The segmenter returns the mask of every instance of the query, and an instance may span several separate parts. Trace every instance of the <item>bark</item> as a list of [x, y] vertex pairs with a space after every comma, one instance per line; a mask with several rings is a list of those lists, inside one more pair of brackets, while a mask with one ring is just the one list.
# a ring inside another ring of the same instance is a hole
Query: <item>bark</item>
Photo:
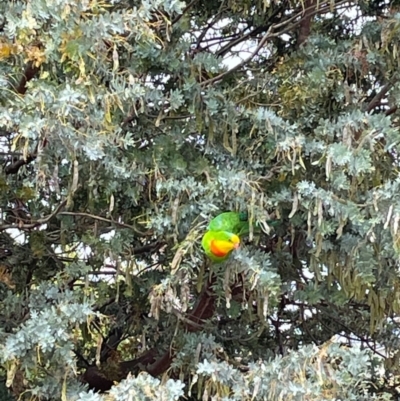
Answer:
[[302, 18], [301, 21], [299, 29], [299, 33], [297, 41], [297, 47], [300, 47], [307, 40], [310, 35], [311, 31], [312, 18], [315, 10], [315, 0], [305, 0], [304, 4], [304, 8], [305, 10]]

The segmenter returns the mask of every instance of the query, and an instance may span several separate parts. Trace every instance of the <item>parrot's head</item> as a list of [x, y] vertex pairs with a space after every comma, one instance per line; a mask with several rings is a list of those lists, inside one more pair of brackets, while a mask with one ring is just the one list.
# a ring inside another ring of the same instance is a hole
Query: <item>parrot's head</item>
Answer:
[[214, 255], [219, 257], [223, 257], [230, 253], [233, 250], [238, 248], [240, 244], [240, 238], [235, 234], [227, 232], [219, 231], [221, 232], [216, 232], [214, 238], [211, 242], [211, 251]]
[[237, 249], [239, 247], [240, 243], [240, 239], [237, 235], [233, 234], [232, 235], [230, 239], [230, 241], [233, 245], [233, 249]]

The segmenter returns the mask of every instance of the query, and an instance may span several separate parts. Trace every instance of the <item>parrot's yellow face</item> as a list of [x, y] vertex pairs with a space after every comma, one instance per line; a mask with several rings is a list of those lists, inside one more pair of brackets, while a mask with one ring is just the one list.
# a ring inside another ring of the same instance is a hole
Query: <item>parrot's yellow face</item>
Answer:
[[236, 235], [234, 234], [233, 233], [229, 239], [216, 239], [212, 240], [210, 246], [211, 244], [210, 249], [213, 254], [218, 257], [223, 257], [225, 256], [234, 249], [238, 248], [240, 244], [240, 238]]

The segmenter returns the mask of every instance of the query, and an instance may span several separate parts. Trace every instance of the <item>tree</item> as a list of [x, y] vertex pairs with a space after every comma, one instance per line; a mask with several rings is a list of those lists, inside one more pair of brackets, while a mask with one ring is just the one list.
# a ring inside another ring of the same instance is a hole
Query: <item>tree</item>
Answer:
[[[0, 177], [0, 347], [2, 399], [99, 401], [104, 400], [169, 399], [279, 400], [393, 400], [398, 398], [400, 281], [399, 277], [400, 217], [398, 162], [400, 87], [398, 57], [400, 21], [396, 2], [368, 1], [222, 1], [196, 0], [186, 3], [170, 0], [122, 1], [44, 1], [0, 2], [0, 128], [2, 171]], [[226, 210], [247, 211], [256, 228], [226, 263], [210, 264], [199, 245], [209, 219]]]

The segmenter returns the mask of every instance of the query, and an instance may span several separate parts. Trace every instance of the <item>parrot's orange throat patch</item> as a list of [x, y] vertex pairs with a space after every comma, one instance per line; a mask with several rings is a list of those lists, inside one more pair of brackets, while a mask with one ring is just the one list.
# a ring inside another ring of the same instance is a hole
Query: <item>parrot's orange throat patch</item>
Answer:
[[210, 249], [213, 254], [218, 257], [223, 257], [225, 256], [234, 249], [238, 248], [240, 244], [240, 239], [236, 236], [235, 236], [231, 239], [234, 241], [218, 240], [212, 240], [210, 245]]

